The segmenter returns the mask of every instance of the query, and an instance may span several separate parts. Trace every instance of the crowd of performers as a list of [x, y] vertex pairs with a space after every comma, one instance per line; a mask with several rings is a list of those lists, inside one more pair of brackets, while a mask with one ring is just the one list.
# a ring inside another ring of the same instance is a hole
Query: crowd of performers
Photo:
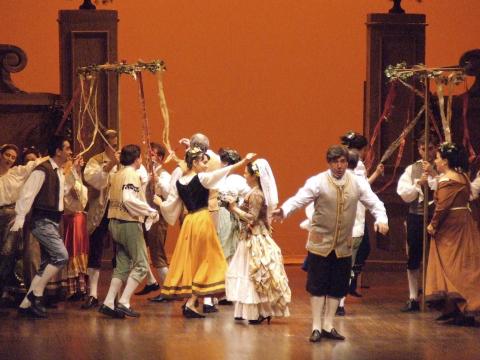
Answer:
[[[308, 179], [296, 194], [280, 205], [274, 176], [268, 161], [250, 153], [243, 158], [234, 150], [225, 148], [216, 153], [209, 148], [209, 139], [198, 133], [183, 142], [186, 147], [185, 157], [171, 174], [162, 165], [170, 155], [161, 144], [150, 143], [151, 168], [148, 172], [142, 163], [141, 148], [136, 145], [127, 145], [118, 150], [118, 134], [112, 129], [104, 132], [104, 151], [90, 158], [85, 165], [81, 157], [73, 157], [70, 140], [56, 135], [49, 141], [47, 157], [42, 157], [33, 147], [21, 153], [15, 145], [5, 144], [0, 149], [0, 285], [2, 306], [16, 305], [21, 317], [45, 318], [54, 303], [47, 301], [46, 289], [58, 287], [68, 299], [84, 299], [81, 308], [87, 311], [97, 308], [101, 314], [113, 318], [136, 317], [141, 315], [131, 307], [131, 296], [157, 292], [149, 301], [159, 303], [185, 298], [181, 311], [185, 318], [203, 318], [209, 313], [218, 311], [217, 305], [234, 305], [234, 319], [252, 324], [270, 323], [272, 317], [288, 317], [291, 293], [280, 249], [272, 237], [272, 221], [281, 221], [303, 207], [308, 217], [300, 226], [308, 232], [306, 248], [308, 252], [303, 267], [307, 274], [306, 290], [311, 296], [312, 322], [311, 343], [322, 339], [345, 340], [333, 326], [334, 315], [345, 315], [345, 296], [349, 293], [357, 297], [356, 281], [369, 250], [365, 219], [366, 208], [375, 219], [374, 230], [385, 235], [388, 231], [388, 219], [384, 205], [369, 186], [384, 172], [380, 164], [369, 178], [363, 160], [368, 143], [362, 135], [351, 132], [341, 138], [342, 145], [331, 146], [326, 153], [328, 169]], [[450, 143], [438, 144], [438, 139], [431, 137], [429, 149], [425, 149], [423, 136], [418, 141], [419, 160], [406, 168], [398, 183], [397, 192], [410, 207], [406, 220], [407, 231], [409, 300], [402, 311], [419, 311], [419, 270], [422, 257], [423, 211], [423, 189], [428, 188], [435, 192], [435, 202], [431, 207], [428, 230], [431, 240], [425, 295], [429, 305], [443, 312], [438, 319], [460, 325], [473, 325], [480, 306], [480, 237], [468, 203], [478, 195], [480, 180], [469, 182], [467, 154], [462, 146]], [[107, 294], [100, 302], [98, 288], [104, 253], [109, 237], [114, 241], [113, 272]], [[172, 257], [169, 263], [164, 249], [168, 226], [174, 226], [179, 221], [180, 230]], [[24, 287], [24, 298], [14, 299], [19, 287]], [[20, 154], [24, 165], [15, 165]], [[145, 287], [135, 292], [145, 278]], [[236, 174], [236, 170], [244, 170], [243, 176]]]

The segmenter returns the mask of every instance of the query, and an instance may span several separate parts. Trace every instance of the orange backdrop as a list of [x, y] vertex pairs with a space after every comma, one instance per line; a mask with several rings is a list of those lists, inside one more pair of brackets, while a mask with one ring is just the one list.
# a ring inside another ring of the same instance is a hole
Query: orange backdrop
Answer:
[[[363, 83], [366, 72], [366, 13], [386, 12], [392, 4], [386, 0], [339, 1], [323, 0], [161, 0], [116, 0], [111, 4], [97, 8], [119, 10], [119, 58], [130, 61], [161, 58], [167, 62], [168, 70], [165, 76], [166, 95], [171, 113], [171, 141], [202, 131], [210, 137], [213, 150], [226, 145], [243, 152], [254, 151], [269, 160], [277, 179], [281, 202], [294, 193], [307, 177], [325, 169], [324, 153], [329, 145], [337, 142], [340, 135], [348, 130], [362, 131], [363, 97]], [[45, 1], [25, 0], [3, 1], [0, 6], [0, 23], [2, 27], [2, 42], [19, 46], [26, 51], [29, 60], [26, 70], [12, 77], [21, 90], [59, 93], [58, 9], [77, 9], [81, 0], [53, 0]], [[478, 38], [480, 31], [480, 4], [478, 0], [425, 0], [421, 3], [406, 0], [403, 5], [408, 11], [427, 14], [427, 63], [431, 65], [454, 65], [465, 50], [479, 47]], [[134, 81], [125, 77], [121, 81], [120, 105], [122, 143], [139, 143], [141, 136], [140, 115]], [[303, 256], [306, 236], [298, 227], [304, 213], [275, 226], [274, 236], [287, 257]], [[147, 105], [152, 125], [153, 139], [160, 140], [162, 127], [153, 77], [146, 76]], [[173, 249], [174, 235], [172, 231], [169, 240], [169, 252]]]

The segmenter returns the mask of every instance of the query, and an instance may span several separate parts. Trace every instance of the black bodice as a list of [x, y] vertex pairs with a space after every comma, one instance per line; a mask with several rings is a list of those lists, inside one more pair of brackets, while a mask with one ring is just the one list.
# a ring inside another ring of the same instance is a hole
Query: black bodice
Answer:
[[176, 183], [178, 193], [181, 199], [189, 212], [193, 212], [202, 208], [208, 207], [209, 190], [204, 187], [200, 182], [198, 175], [195, 175], [190, 182], [186, 185], [181, 184], [179, 180]]

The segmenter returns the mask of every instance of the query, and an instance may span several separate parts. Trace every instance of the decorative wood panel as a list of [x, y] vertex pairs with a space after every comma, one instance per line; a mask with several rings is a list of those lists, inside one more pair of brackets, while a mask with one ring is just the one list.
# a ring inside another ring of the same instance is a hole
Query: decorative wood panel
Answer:
[[[75, 71], [79, 67], [94, 64], [113, 63], [117, 61], [117, 29], [118, 17], [116, 11], [104, 10], [61, 10], [59, 14], [60, 56], [61, 92], [66, 99], [71, 99], [79, 81]], [[106, 128], [119, 129], [118, 118], [118, 76], [112, 73], [108, 74], [100, 73], [98, 81], [97, 108], [100, 122]], [[90, 141], [93, 130], [93, 125], [87, 116], [81, 125], [82, 131], [82, 139], [87, 146]], [[75, 135], [80, 122], [79, 115], [79, 105], [77, 102], [73, 109], [73, 127]], [[101, 147], [101, 140], [97, 137], [96, 144], [86, 156], [87, 157], [100, 151]], [[79, 151], [79, 141], [75, 140], [74, 145], [75, 151]]]
[[[382, 113], [389, 86], [384, 71], [387, 66], [396, 64], [405, 61], [409, 65], [425, 62], [425, 35], [426, 19], [424, 14], [367, 14], [367, 79], [365, 89], [364, 133], [367, 137], [371, 136]], [[372, 243], [372, 253], [370, 257], [371, 261], [378, 261], [397, 262], [405, 260], [405, 243], [406, 239], [404, 223], [408, 209], [406, 205], [396, 194], [396, 186], [399, 176], [407, 165], [411, 163], [417, 156], [414, 140], [416, 133], [410, 135], [405, 146], [404, 155], [393, 184], [379, 195], [385, 204], [389, 218], [390, 232], [386, 237], [374, 233], [370, 222], [370, 236]], [[417, 102], [409, 103], [410, 93], [406, 88], [398, 86], [394, 108], [387, 121], [382, 124], [378, 139], [373, 148], [377, 161], [381, 157], [390, 144], [396, 139], [405, 125], [409, 108], [412, 114], [421, 105]], [[377, 189], [381, 188], [392, 176], [396, 154], [385, 163], [385, 175], [373, 186]]]

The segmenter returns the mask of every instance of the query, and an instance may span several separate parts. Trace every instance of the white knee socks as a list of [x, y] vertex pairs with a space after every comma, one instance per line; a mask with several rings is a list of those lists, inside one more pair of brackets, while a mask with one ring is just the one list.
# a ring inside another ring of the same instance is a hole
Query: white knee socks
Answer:
[[106, 297], [103, 303], [106, 306], [112, 309], [116, 308], [115, 307], [115, 300], [118, 293], [119, 293], [123, 283], [120, 279], [116, 278], [112, 278], [108, 292]]
[[325, 297], [312, 296], [310, 297], [312, 316], [312, 331], [315, 330], [319, 330], [319, 332], [322, 328], [322, 316], [324, 311], [325, 301]]
[[40, 280], [40, 276], [39, 275], [35, 275], [31, 282], [30, 288], [29, 289], [26, 295], [23, 300], [19, 306], [21, 308], [27, 308], [31, 306], [31, 302], [28, 300], [27, 296], [38, 284]]
[[94, 297], [98, 299], [98, 286], [100, 269], [88, 268], [87, 271], [88, 278], [89, 284], [89, 295]]
[[419, 271], [418, 269], [416, 270], [407, 270], [407, 275], [408, 279], [410, 296], [409, 298], [414, 300], [418, 300], [419, 282]]
[[126, 307], [130, 308], [130, 300], [132, 295], [137, 287], [138, 287], [139, 283], [138, 281], [129, 276], [124, 290], [120, 299], [119, 298], [119, 303], [126, 306]]
[[339, 298], [327, 297], [326, 299], [325, 314], [323, 324], [323, 329], [329, 332], [332, 330], [333, 326], [333, 320], [337, 309], [339, 304]]
[[168, 267], [164, 266], [166, 267], [161, 267], [157, 268], [157, 272], [159, 276], [159, 282], [160, 286], [162, 286], [167, 276], [168, 272]]
[[38, 281], [35, 286], [35, 287], [32, 288], [33, 294], [36, 296], [43, 296], [43, 293], [45, 288], [50, 280], [51, 279], [60, 271], [60, 267], [55, 266], [50, 264], [48, 264], [44, 270], [42, 275], [39, 277]]

